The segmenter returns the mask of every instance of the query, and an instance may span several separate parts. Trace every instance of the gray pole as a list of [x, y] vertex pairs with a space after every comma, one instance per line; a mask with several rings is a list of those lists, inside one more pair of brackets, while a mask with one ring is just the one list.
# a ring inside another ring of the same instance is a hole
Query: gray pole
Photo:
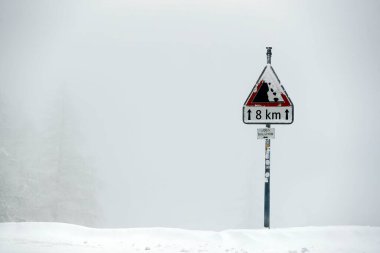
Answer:
[[[268, 228], [269, 230], [270, 226], [270, 140], [269, 138], [265, 140], [265, 186], [264, 207], [264, 227]], [[272, 47], [266, 47], [267, 51], [267, 64], [271, 64], [271, 59], [272, 53], [271, 51]], [[270, 124], [266, 124], [266, 128], [270, 128]]]
[[[265, 140], [265, 190], [264, 209], [264, 227], [269, 228], [270, 228], [270, 140], [269, 138]], [[266, 127], [270, 129], [270, 124], [267, 124]]]

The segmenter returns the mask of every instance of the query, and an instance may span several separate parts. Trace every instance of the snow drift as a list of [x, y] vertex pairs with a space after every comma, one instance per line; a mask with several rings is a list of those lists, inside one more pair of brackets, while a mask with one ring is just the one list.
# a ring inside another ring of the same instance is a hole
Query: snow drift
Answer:
[[350, 253], [359, 252], [376, 253], [380, 252], [380, 227], [345, 226], [341, 227], [312, 227], [277, 229], [237, 230], [228, 230], [220, 232], [159, 228], [108, 229], [98, 229], [60, 223], [39, 223], [28, 222], [24, 223], [0, 223], [0, 253], [43, 253], [47, 252], [58, 253], [63, 252], [67, 253], [72, 252], [78, 253], [95, 252], [132, 252], [149, 253], [162, 252], [169, 253], [176, 252], [189, 253], [193, 252], [202, 253], [212, 252], [237, 253], [272, 252], [299, 253], [336, 253], [341, 252]]

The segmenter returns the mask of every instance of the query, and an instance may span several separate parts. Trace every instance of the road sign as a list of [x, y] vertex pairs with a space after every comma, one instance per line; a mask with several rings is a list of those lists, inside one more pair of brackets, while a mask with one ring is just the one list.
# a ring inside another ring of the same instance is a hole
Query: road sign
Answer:
[[294, 109], [293, 104], [285, 90], [271, 65], [272, 47], [267, 47], [267, 65], [262, 72], [243, 106], [243, 122], [246, 124], [266, 124], [266, 128], [261, 128], [257, 129], [257, 139], [265, 139], [265, 177], [264, 200], [264, 227], [270, 228], [270, 159], [271, 139], [274, 139], [275, 135], [275, 129], [270, 127], [271, 124], [289, 124], [293, 123], [294, 117]]
[[243, 122], [247, 124], [289, 124], [293, 123], [294, 115], [293, 104], [277, 76], [269, 60], [267, 64], [244, 104], [243, 109]]
[[257, 139], [274, 139], [275, 137], [275, 129], [273, 128], [258, 128], [257, 131]]

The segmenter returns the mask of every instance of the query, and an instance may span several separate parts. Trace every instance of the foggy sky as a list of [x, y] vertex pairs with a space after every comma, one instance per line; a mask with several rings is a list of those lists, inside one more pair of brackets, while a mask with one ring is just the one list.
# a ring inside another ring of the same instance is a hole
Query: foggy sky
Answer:
[[13, 107], [15, 115], [26, 115], [37, 126], [42, 123], [41, 118], [50, 96], [64, 87], [76, 109], [88, 160], [95, 165], [99, 179], [100, 227], [176, 227], [200, 229], [259, 228], [263, 226], [264, 160], [264, 141], [256, 139], [256, 126], [242, 124], [242, 106], [266, 63], [265, 46], [273, 46], [272, 64], [294, 104], [294, 121], [292, 125], [276, 126], [276, 139], [272, 141], [271, 160], [271, 227], [335, 225], [380, 225], [379, 143], [380, 51], [380, 4], [375, 1], [145, 1], [0, 1], [0, 91]]

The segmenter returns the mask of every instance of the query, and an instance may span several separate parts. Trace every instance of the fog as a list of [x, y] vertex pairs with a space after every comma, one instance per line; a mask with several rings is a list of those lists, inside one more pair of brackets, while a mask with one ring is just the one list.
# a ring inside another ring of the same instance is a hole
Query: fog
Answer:
[[[57, 191], [48, 204], [38, 207], [32, 214], [16, 208], [21, 220], [60, 221], [99, 227], [175, 227], [197, 229], [261, 228], [263, 224], [264, 172], [264, 141], [255, 139], [258, 126], [242, 124], [242, 106], [266, 63], [265, 46], [273, 46], [272, 65], [294, 104], [294, 124], [276, 126], [276, 139], [272, 141], [271, 160], [271, 227], [338, 225], [367, 225], [380, 226], [379, 165], [380, 122], [379, 118], [380, 42], [380, 3], [375, 1], [149, 1], [0, 1], [0, 62], [1, 160], [13, 158], [12, 163], [1, 162], [2, 175], [13, 175], [13, 164], [17, 163], [18, 172], [24, 179], [2, 177], [3, 184], [27, 184], [28, 174], [49, 172], [51, 165], [42, 167], [44, 156], [53, 149], [43, 137], [49, 126], [54, 125], [52, 132], [63, 129], [59, 139], [69, 155], [72, 151], [85, 166], [73, 165], [69, 158], [64, 170], [67, 185], [61, 189], [35, 195], [34, 186], [29, 186], [27, 199], [37, 201]], [[94, 198], [96, 204], [83, 204], [82, 215], [60, 218], [46, 213], [49, 206], [57, 203], [59, 196], [76, 194], [79, 186], [86, 188], [86, 200]], [[35, 185], [47, 185], [53, 176], [46, 176], [46, 180], [38, 181]], [[82, 220], [88, 213], [94, 214], [92, 221]], [[85, 178], [90, 170], [91, 182]], [[1, 202], [6, 205], [4, 196]]]

